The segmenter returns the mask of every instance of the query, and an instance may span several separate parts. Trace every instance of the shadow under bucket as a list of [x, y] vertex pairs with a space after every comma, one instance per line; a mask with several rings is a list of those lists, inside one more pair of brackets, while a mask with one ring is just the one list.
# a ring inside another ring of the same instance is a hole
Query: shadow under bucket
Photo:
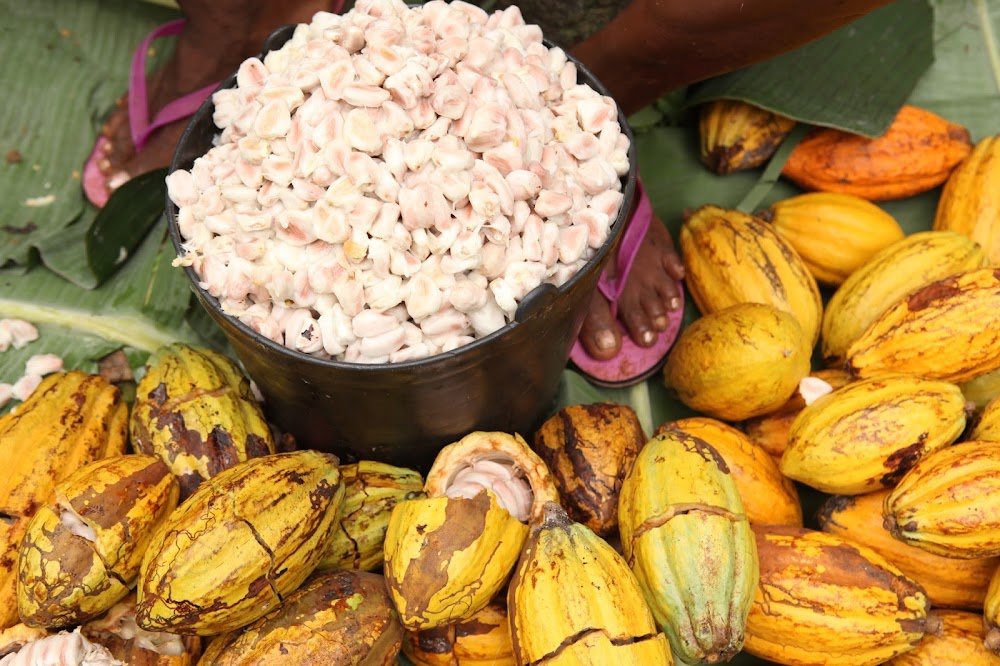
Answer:
[[[608, 237], [589, 262], [560, 288], [543, 283], [521, 301], [513, 321], [500, 330], [453, 351], [403, 363], [370, 365], [315, 358], [281, 346], [221, 311], [218, 300], [198, 286], [199, 278], [190, 266], [184, 269], [202, 306], [224, 332], [246, 370], [265, 396], [267, 418], [295, 436], [300, 446], [336, 453], [345, 463], [365, 458], [426, 471], [440, 449], [474, 430], [496, 430], [530, 437], [553, 409], [562, 374], [602, 270], [618, 246], [636, 188], [636, 154], [633, 135], [625, 117], [619, 112], [621, 131], [630, 139], [628, 176], [622, 179], [624, 200]], [[196, 159], [207, 153], [219, 131], [212, 119], [214, 107], [210, 96], [195, 113], [180, 140], [169, 170], [190, 169]], [[281, 27], [269, 36], [259, 57], [282, 46], [293, 34], [295, 25]], [[182, 254], [182, 240], [177, 224], [178, 209], [167, 196], [166, 207], [170, 234], [177, 252]], [[609, 97], [608, 90], [571, 56], [578, 69], [578, 81]], [[220, 89], [236, 86], [235, 73], [221, 84]]]

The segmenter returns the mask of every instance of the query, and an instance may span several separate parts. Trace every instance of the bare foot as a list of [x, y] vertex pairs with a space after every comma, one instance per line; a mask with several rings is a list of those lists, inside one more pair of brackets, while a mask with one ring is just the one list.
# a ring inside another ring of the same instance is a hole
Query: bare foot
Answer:
[[[317, 11], [336, 10], [343, 4], [342, 0], [274, 0], [263, 4], [254, 0], [181, 0], [179, 4], [187, 22], [182, 33], [178, 36], [172, 57], [160, 69], [149, 76], [147, 83], [148, 108], [151, 119], [167, 104], [189, 93], [222, 80], [234, 72], [243, 60], [260, 52], [264, 40], [270, 32], [284, 24], [308, 22]], [[102, 135], [108, 139], [106, 156], [99, 165], [111, 190], [137, 175], [168, 165], [188, 119], [183, 119], [155, 131], [140, 151], [136, 151], [130, 132], [127, 97], [123, 95], [102, 129]]]
[[[634, 260], [628, 279], [618, 303], [618, 314], [633, 341], [643, 347], [653, 346], [658, 333], [668, 327], [668, 312], [679, 309], [681, 303], [677, 281], [684, 278], [684, 269], [668, 231], [661, 221], [654, 216]], [[621, 347], [620, 332], [611, 315], [610, 304], [596, 289], [579, 337], [588, 355], [599, 360], [607, 360], [617, 355]]]

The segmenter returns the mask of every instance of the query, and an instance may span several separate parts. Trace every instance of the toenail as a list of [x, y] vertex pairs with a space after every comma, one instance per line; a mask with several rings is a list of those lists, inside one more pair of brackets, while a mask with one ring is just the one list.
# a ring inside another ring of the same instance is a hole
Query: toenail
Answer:
[[640, 336], [642, 343], [649, 345], [653, 343], [656, 338], [656, 334], [651, 331], [644, 331]]
[[664, 316], [656, 316], [653, 321], [654, 327], [658, 330], [666, 330], [668, 323], [668, 319]]
[[606, 330], [599, 332], [596, 336], [596, 344], [599, 349], [606, 350], [614, 348], [615, 344], [615, 335], [610, 331]]
[[679, 309], [680, 305], [680, 299], [676, 297], [670, 299], [669, 303], [669, 307], [671, 310], [675, 310]]

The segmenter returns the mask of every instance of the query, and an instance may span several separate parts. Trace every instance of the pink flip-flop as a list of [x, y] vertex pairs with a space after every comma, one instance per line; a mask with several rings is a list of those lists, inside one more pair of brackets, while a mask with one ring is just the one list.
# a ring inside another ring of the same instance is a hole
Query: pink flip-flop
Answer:
[[659, 334], [655, 343], [649, 347], [641, 347], [631, 339], [621, 321], [617, 319], [618, 300], [623, 292], [633, 263], [653, 217], [651, 204], [640, 182], [637, 187], [638, 204], [621, 240], [617, 256], [618, 276], [611, 278], [606, 270], [599, 279], [598, 288], [611, 305], [611, 312], [620, 330], [622, 342], [620, 353], [608, 360], [598, 360], [588, 354], [579, 339], [574, 343], [570, 358], [587, 380], [596, 385], [615, 388], [631, 386], [645, 380], [657, 372], [665, 362], [668, 353], [679, 332], [683, 317], [683, 289], [681, 283], [677, 283], [681, 307], [668, 313], [668, 328]]
[[[136, 153], [140, 152], [152, 134], [161, 127], [191, 116], [220, 83], [210, 85], [183, 96], [163, 107], [150, 122], [146, 83], [146, 59], [151, 43], [158, 38], [178, 35], [184, 27], [184, 18], [162, 24], [146, 36], [134, 53], [131, 65], [128, 98], [130, 130]], [[108, 178], [100, 169], [100, 161], [106, 157], [109, 140], [102, 134], [97, 140], [93, 150], [85, 164], [82, 175], [82, 187], [89, 201], [99, 209], [105, 205], [111, 193], [108, 183]]]

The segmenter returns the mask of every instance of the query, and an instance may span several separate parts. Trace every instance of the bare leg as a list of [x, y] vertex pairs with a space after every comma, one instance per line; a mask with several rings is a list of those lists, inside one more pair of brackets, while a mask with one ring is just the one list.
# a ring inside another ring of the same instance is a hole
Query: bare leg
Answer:
[[[264, 40], [269, 33], [282, 24], [308, 22], [316, 12], [329, 9], [331, 0], [271, 0], [264, 2], [253, 0], [179, 0], [181, 10], [187, 22], [183, 32], [178, 36], [172, 57], [156, 72], [150, 75], [147, 86], [149, 109], [151, 116], [168, 103], [188, 93], [221, 80], [235, 71], [241, 62], [259, 51]], [[101, 167], [113, 184], [168, 164], [187, 121], [179, 121], [155, 132], [140, 152], [136, 153], [130, 134], [127, 106], [123, 97], [101, 131], [109, 140], [109, 152]]]

